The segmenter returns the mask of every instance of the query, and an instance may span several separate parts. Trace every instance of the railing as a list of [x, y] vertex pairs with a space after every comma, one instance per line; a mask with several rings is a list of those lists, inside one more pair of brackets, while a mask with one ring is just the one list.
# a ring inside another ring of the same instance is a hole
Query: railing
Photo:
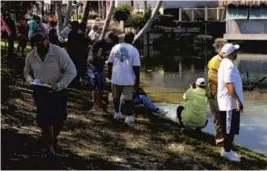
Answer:
[[224, 21], [225, 19], [225, 9], [224, 7], [220, 7], [214, 8], [204, 7], [206, 8], [179, 8], [179, 22], [184, 21]]

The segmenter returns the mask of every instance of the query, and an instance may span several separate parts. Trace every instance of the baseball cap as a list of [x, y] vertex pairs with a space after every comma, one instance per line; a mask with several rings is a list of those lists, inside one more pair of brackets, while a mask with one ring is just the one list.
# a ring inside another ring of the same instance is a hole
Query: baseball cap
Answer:
[[204, 78], [198, 78], [195, 83], [196, 85], [201, 86], [206, 86], [206, 82]]
[[234, 44], [228, 43], [226, 44], [222, 47], [221, 52], [222, 53], [225, 55], [228, 55], [239, 49], [241, 47], [237, 44], [233, 45]]

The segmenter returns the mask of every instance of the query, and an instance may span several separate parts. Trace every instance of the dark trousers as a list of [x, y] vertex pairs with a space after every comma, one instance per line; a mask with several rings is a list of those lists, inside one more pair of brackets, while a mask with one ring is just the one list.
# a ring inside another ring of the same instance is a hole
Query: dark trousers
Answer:
[[14, 52], [14, 38], [12, 37], [8, 37], [8, 55], [12, 55]]

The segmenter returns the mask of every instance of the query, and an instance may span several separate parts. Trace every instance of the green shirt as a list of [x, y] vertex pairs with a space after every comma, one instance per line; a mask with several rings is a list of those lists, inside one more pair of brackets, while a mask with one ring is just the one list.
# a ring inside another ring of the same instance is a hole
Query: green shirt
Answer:
[[189, 88], [184, 95], [185, 103], [184, 109], [182, 115], [182, 119], [183, 123], [187, 126], [197, 127], [201, 127], [205, 125], [206, 120], [207, 104], [206, 90], [201, 88], [194, 88], [196, 89]]

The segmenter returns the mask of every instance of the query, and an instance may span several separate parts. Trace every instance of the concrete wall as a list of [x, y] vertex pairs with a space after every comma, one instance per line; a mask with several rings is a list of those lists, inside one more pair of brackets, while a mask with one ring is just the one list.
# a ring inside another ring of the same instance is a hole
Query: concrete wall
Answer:
[[256, 20], [250, 19], [248, 20], [226, 20], [226, 33], [224, 36], [225, 39], [234, 40], [267, 40], [267, 20]]
[[267, 34], [267, 20], [255, 20], [249, 19], [251, 20], [227, 20], [226, 23], [226, 33], [232, 34], [233, 33], [250, 34], [263, 34], [263, 33]]
[[240, 72], [243, 73], [247, 72], [252, 73], [258, 73], [267, 74], [267, 55], [265, 54], [238, 54], [238, 58], [236, 62], [238, 64]]

